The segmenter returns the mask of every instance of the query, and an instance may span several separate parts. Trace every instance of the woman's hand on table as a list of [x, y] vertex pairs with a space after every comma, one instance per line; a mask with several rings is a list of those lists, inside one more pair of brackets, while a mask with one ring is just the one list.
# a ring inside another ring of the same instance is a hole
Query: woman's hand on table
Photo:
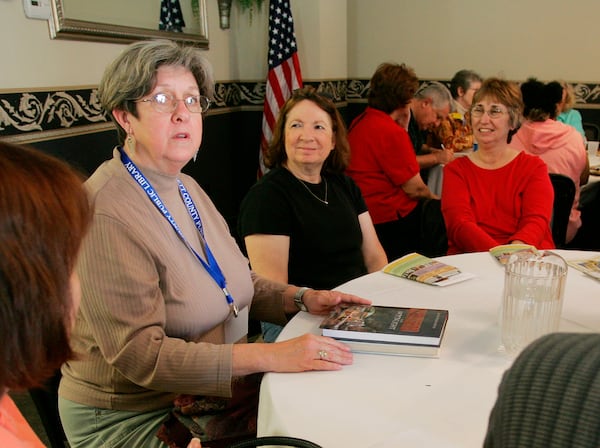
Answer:
[[309, 289], [303, 296], [303, 301], [311, 314], [320, 315], [328, 314], [331, 310], [341, 303], [361, 304], [370, 305], [371, 301], [358, 296], [337, 291], [327, 290], [315, 290]]
[[335, 339], [308, 333], [286, 341], [271, 343], [261, 343], [233, 344], [233, 376], [239, 376], [259, 372], [275, 372], [286, 373], [319, 370], [326, 370], [331, 371], [340, 370], [343, 366], [353, 364], [353, 355], [349, 347]]
[[267, 344], [272, 351], [272, 356], [271, 360], [274, 366], [268, 371], [283, 372], [298, 372], [314, 370], [340, 370], [343, 365], [350, 365], [353, 361], [353, 356], [348, 346], [334, 339], [327, 337], [319, 336], [312, 334], [306, 334], [286, 341]]

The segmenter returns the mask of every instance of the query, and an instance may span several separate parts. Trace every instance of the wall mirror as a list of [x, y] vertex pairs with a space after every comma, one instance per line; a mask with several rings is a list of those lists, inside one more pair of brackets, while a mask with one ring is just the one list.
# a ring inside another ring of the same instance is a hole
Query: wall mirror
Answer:
[[159, 30], [159, 21], [163, 2], [159, 0], [51, 0], [52, 16], [49, 21], [50, 34], [52, 38], [120, 43], [129, 43], [134, 41], [147, 39], [166, 38], [184, 42], [208, 49], [207, 17], [205, 0], [180, 0], [181, 11], [185, 25], [180, 32]]

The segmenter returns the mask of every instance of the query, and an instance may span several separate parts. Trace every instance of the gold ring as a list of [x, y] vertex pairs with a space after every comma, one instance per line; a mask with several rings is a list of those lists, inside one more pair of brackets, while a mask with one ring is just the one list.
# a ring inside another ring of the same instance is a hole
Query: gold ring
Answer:
[[318, 354], [320, 359], [327, 359], [328, 355], [327, 351], [323, 350], [319, 350]]

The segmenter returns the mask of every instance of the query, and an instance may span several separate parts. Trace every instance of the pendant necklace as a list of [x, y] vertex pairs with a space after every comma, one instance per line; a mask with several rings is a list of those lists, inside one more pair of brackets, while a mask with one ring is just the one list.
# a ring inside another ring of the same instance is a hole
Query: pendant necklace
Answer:
[[325, 192], [324, 199], [319, 198], [316, 194], [313, 193], [311, 189], [307, 186], [305, 182], [300, 179], [296, 177], [296, 178], [313, 197], [322, 203], [326, 205], [328, 205], [328, 185], [325, 177], [323, 177], [323, 181], [325, 185]]

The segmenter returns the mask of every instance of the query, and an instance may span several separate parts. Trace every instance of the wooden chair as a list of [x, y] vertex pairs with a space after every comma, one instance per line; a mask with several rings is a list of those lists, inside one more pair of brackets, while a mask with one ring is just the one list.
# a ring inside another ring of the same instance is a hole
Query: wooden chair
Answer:
[[571, 178], [561, 174], [551, 173], [550, 176], [554, 191], [554, 198], [552, 219], [551, 226], [553, 239], [557, 248], [564, 248], [566, 244], [566, 237], [569, 218], [575, 195], [575, 185]]

